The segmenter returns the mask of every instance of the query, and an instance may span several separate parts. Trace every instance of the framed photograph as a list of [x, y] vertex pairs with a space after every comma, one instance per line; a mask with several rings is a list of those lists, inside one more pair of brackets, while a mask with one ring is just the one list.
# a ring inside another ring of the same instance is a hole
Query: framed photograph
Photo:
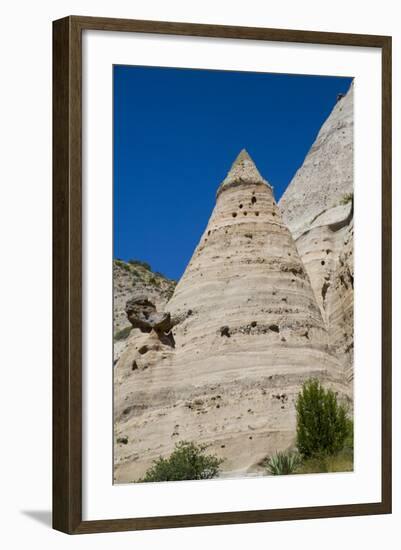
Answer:
[[53, 23], [54, 338], [53, 387], [53, 528], [71, 534], [391, 513], [391, 37], [381, 36], [98, 18], [71, 16]]

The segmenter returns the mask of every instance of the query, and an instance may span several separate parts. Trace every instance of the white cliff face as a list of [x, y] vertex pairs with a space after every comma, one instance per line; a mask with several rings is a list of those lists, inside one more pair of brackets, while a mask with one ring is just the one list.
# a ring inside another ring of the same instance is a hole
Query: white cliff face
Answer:
[[321, 128], [315, 141], [301, 166], [283, 195], [279, 203], [283, 218], [295, 238], [310, 227], [315, 218], [327, 210], [339, 205], [346, 195], [353, 192], [353, 83], [346, 96], [339, 100], [328, 118]]
[[173, 342], [160, 337], [156, 330], [146, 333], [134, 328], [115, 368], [115, 482], [127, 482], [139, 479], [159, 455], [168, 456], [179, 439], [208, 443], [212, 452], [225, 459], [222, 468], [226, 476], [258, 472], [260, 460], [269, 454], [295, 444], [295, 399], [303, 381], [312, 376], [318, 377], [344, 395], [348, 392], [342, 378], [342, 363], [331, 353], [326, 323], [312, 287], [310, 279], [290, 232], [284, 223], [270, 186], [261, 176], [247, 153], [243, 150], [218, 190], [216, 204], [204, 233], [182, 277], [165, 309], [171, 316]]
[[[302, 166], [295, 175], [279, 203], [282, 214], [295, 239], [297, 248], [310, 279], [313, 290], [328, 332], [329, 347], [331, 355], [337, 358], [342, 364], [344, 380], [349, 383], [353, 380], [353, 279], [354, 275], [353, 262], [353, 84], [344, 98], [339, 100], [320, 131]], [[349, 384], [349, 392], [353, 389]]]

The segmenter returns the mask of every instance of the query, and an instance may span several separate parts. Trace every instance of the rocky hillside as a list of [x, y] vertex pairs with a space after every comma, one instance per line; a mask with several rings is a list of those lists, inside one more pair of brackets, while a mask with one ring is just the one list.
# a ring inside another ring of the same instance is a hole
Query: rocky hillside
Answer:
[[127, 262], [117, 259], [113, 260], [113, 294], [114, 316], [114, 336], [115, 340], [122, 340], [126, 338], [131, 327], [125, 309], [127, 301], [144, 295], [149, 297], [159, 309], [164, 307], [173, 294], [176, 282], [167, 278], [161, 274], [153, 271], [147, 263], [134, 260]]

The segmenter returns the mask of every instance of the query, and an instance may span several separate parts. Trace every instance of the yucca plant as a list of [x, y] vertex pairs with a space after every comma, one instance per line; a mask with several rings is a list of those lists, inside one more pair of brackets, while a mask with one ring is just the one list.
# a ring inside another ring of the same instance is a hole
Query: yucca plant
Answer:
[[288, 475], [294, 473], [296, 469], [300, 466], [302, 460], [300, 456], [297, 452], [277, 452], [276, 454], [268, 458], [265, 465], [268, 472], [272, 475]]

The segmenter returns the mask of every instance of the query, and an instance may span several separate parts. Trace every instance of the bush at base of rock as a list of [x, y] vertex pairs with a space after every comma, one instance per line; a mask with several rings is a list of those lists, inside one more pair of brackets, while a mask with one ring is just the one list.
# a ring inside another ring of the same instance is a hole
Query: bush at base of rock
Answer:
[[332, 455], [338, 453], [344, 446], [351, 429], [351, 423], [347, 416], [345, 406], [338, 403], [335, 393], [331, 389], [325, 390], [317, 379], [312, 379], [305, 381], [298, 396], [296, 404], [297, 420], [297, 448], [304, 458], [326, 455]]
[[143, 479], [138, 482], [178, 481], [181, 480], [191, 480], [210, 479], [217, 476], [221, 464], [223, 460], [214, 455], [205, 455], [206, 445], [197, 445], [191, 442], [181, 441], [175, 445], [175, 449], [168, 458], [161, 457], [155, 461], [153, 465], [146, 473]]

